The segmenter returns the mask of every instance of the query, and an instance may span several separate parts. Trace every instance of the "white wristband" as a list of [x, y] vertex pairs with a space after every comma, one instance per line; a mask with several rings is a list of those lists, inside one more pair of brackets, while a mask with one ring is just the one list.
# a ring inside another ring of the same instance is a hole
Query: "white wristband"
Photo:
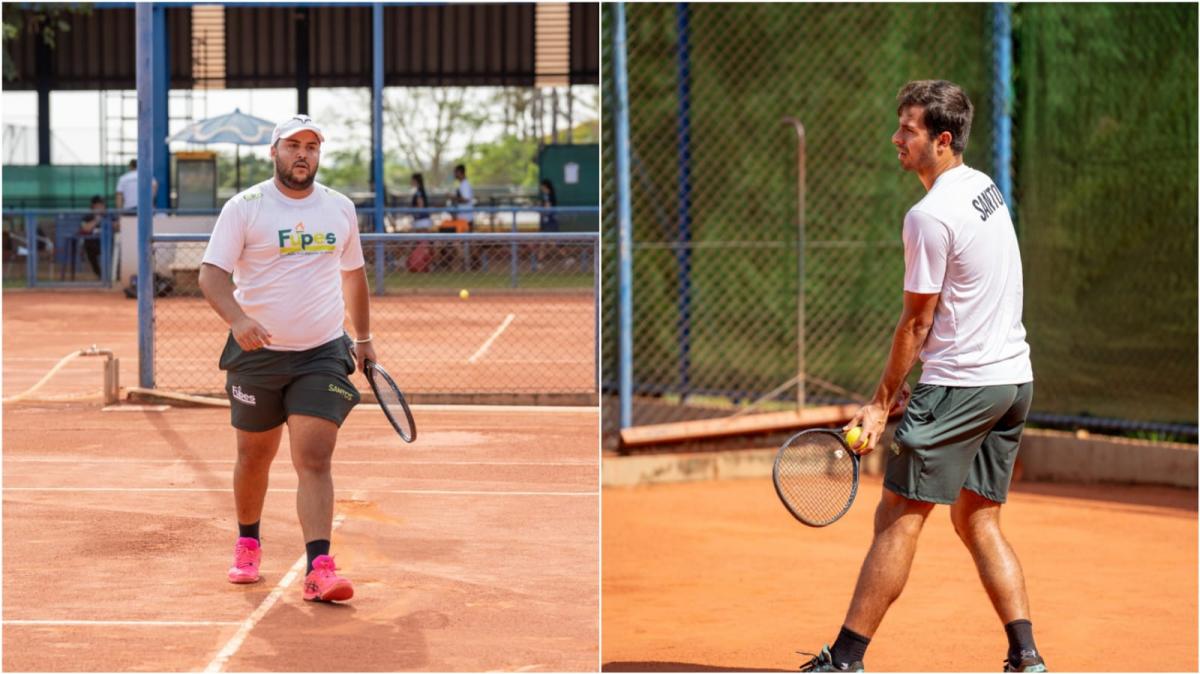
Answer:
[[355, 339], [352, 341], [356, 344], [360, 344], [365, 343], [372, 341], [373, 337], [369, 332], [368, 335], [365, 339]]

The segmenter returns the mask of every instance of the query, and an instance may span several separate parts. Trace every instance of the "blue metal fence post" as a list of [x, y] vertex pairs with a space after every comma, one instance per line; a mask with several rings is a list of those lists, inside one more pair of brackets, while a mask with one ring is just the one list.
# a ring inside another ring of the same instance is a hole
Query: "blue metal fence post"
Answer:
[[38, 264], [38, 244], [36, 216], [31, 212], [25, 214], [26, 230], [26, 286], [30, 288], [35, 287], [37, 282]]
[[677, 136], [679, 169], [678, 182], [678, 245], [676, 249], [677, 275], [679, 286], [677, 334], [679, 342], [679, 388], [681, 405], [686, 399], [690, 383], [691, 309], [691, 268], [690, 161], [690, 53], [689, 48], [690, 26], [690, 5], [682, 1], [676, 5], [677, 33], [677, 70], [678, 88]]
[[619, 427], [624, 428], [632, 426], [632, 387], [633, 349], [632, 332], [633, 328], [632, 297], [632, 233], [630, 187], [630, 140], [629, 133], [625, 3], [619, 2], [614, 6], [615, 24], [613, 55], [616, 96], [616, 146], [618, 237], [618, 325]]
[[166, 17], [167, 5], [161, 4], [152, 4], [153, 58], [153, 94], [154, 98], [153, 117], [153, 176], [158, 182], [157, 196], [153, 200], [155, 207], [165, 209], [170, 207], [170, 172], [169, 149], [165, 141], [169, 134], [170, 53]]
[[111, 288], [112, 284], [111, 268], [112, 260], [112, 247], [113, 231], [111, 218], [107, 217], [102, 217], [100, 231], [100, 253], [101, 271], [100, 280], [105, 286]]
[[[517, 289], [518, 285], [519, 250], [517, 243], [514, 241], [510, 246], [510, 286]], [[517, 214], [514, 209], [513, 213], [511, 230], [514, 235], [518, 233], [517, 222]]]
[[591, 243], [589, 250], [592, 256], [593, 278], [594, 320], [594, 387], [596, 394], [600, 395], [601, 369], [601, 285], [600, 242], [600, 238], [598, 235]]
[[154, 280], [151, 245], [154, 206], [152, 196], [152, 185], [154, 166], [153, 150], [154, 90], [153, 64], [154, 40], [162, 38], [153, 34], [153, 3], [136, 3], [136, 74], [138, 109], [138, 207], [137, 211], [138, 267], [139, 385], [144, 388], [154, 388], [153, 300]]
[[[384, 233], [384, 199], [386, 188], [384, 181], [384, 159], [382, 129], [384, 74], [384, 26], [383, 5], [377, 2], [372, 5], [372, 39], [373, 73], [372, 98], [373, 109], [372, 118], [373, 174], [375, 191], [374, 200], [374, 232]], [[383, 242], [375, 245], [375, 273], [376, 295], [382, 295], [386, 293], [385, 282], [386, 262]]]
[[1012, 71], [1013, 63], [1012, 54], [1011, 7], [1008, 3], [997, 3], [992, 5], [994, 74], [992, 92], [993, 120], [994, 179], [1008, 207], [1015, 226], [1017, 215], [1012, 188]]

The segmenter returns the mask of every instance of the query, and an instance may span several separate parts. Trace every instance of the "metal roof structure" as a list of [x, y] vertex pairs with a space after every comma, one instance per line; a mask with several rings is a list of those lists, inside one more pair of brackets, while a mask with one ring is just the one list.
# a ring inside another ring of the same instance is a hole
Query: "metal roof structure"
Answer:
[[[171, 88], [347, 87], [372, 85], [372, 8], [365, 4], [305, 5], [263, 4], [205, 5], [171, 4], [164, 7]], [[539, 25], [537, 7], [534, 3], [384, 5], [384, 86], [534, 86], [539, 75], [557, 75], [566, 84], [597, 84], [599, 80], [599, 4], [570, 3], [567, 26]], [[3, 84], [7, 90], [90, 90], [135, 88], [135, 11], [132, 4], [96, 4], [91, 12], [62, 15], [69, 29], [58, 32], [54, 49], [43, 46], [39, 33], [22, 32], [9, 43], [15, 75]], [[539, 40], [565, 46], [568, 59], [551, 74], [538, 61]]]

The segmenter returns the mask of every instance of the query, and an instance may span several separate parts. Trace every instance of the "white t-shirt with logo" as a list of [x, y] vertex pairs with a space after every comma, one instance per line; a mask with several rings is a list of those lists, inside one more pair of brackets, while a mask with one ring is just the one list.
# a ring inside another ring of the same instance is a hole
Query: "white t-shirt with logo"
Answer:
[[933, 324], [920, 354], [923, 367], [920, 383], [954, 386], [983, 386], [1027, 383], [1034, 379], [1022, 320], [1023, 292], [1022, 268], [1018, 242], [1008, 208], [993, 181], [984, 173], [963, 165], [942, 173], [924, 198], [911, 208], [904, 219], [905, 291], [926, 294], [940, 293]]
[[232, 273], [236, 287], [234, 297], [245, 312], [267, 329], [271, 336], [270, 350], [295, 351], [310, 349], [340, 337], [344, 331], [345, 311], [340, 273], [364, 266], [354, 205], [347, 197], [316, 182], [311, 194], [300, 200], [282, 195], [271, 178], [233, 197], [225, 204], [213, 230], [203, 261]]

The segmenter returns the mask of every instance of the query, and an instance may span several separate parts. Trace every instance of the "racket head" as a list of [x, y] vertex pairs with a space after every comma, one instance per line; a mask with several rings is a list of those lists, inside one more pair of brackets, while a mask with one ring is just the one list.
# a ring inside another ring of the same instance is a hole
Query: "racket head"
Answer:
[[409, 406], [398, 386], [383, 367], [373, 361], [367, 360], [364, 365], [365, 375], [380, 406], [388, 420], [403, 440], [410, 443], [416, 440], [416, 426]]
[[842, 517], [852, 506], [859, 483], [859, 456], [851, 450], [840, 432], [829, 429], [811, 429], [795, 434], [781, 446], [775, 459], [772, 476], [776, 493], [787, 510], [803, 524], [814, 527], [828, 526]]

